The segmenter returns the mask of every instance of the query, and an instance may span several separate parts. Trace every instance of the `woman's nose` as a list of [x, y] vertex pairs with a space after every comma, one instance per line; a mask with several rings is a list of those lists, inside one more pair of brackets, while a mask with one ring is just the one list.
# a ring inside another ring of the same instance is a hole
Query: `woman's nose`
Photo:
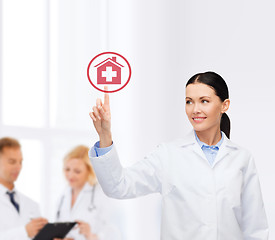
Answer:
[[194, 104], [193, 107], [194, 105], [193, 110], [193, 114], [195, 114], [200, 113], [200, 109], [198, 104]]
[[67, 172], [66, 173], [66, 178], [69, 179], [72, 177], [72, 173], [69, 171]]

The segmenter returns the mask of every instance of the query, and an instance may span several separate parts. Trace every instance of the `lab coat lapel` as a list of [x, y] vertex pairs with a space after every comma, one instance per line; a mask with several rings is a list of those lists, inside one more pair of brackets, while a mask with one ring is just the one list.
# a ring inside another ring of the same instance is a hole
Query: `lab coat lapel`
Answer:
[[190, 147], [194, 153], [207, 162], [208, 162], [206, 157], [196, 140], [194, 130], [192, 130], [185, 138], [180, 141], [180, 146], [183, 147]]
[[[1, 196], [0, 200], [0, 204], [5, 204], [8, 208], [12, 209], [13, 212], [17, 215], [18, 215], [18, 212], [17, 211], [10, 201], [8, 196], [6, 196], [7, 194], [5, 193], [9, 190], [8, 189], [4, 187], [4, 186], [0, 184], [0, 192]], [[20, 203], [20, 201], [18, 192], [15, 193], [17, 194], [19, 201], [19, 205]]]
[[229, 140], [224, 133], [224, 139], [222, 144], [217, 154], [216, 158], [214, 162], [213, 167], [213, 169], [215, 165], [222, 160], [234, 150], [238, 149], [237, 145], [236, 145]]
[[[205, 155], [197, 142], [196, 138], [195, 137], [194, 130], [192, 130], [186, 137], [180, 140], [179, 145], [181, 147], [191, 147], [192, 151], [197, 155], [203, 159], [208, 163], [208, 161]], [[228, 155], [233, 150], [238, 149], [238, 146], [230, 141], [226, 136], [223, 132], [224, 138], [223, 142], [218, 152], [215, 160], [213, 164], [212, 168], [214, 168], [214, 166]]]
[[87, 182], [83, 187], [77, 198], [77, 199], [72, 209], [72, 212], [76, 211], [77, 208], [80, 203], [82, 198], [83, 198], [83, 195], [85, 191], [89, 190], [89, 185]]
[[203, 159], [208, 163], [208, 161], [204, 153], [200, 147], [198, 143], [194, 143], [192, 147], [193, 152], [195, 153]]
[[9, 199], [4, 197], [5, 196], [1, 196], [0, 203], [1, 204], [3, 204], [7, 206], [7, 207], [13, 209], [16, 213], [16, 210], [12, 204], [11, 203]]

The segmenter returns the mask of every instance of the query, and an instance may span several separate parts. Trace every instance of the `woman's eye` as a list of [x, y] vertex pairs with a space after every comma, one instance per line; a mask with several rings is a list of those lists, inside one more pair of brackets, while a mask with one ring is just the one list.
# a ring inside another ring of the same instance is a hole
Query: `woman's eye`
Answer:
[[191, 104], [191, 101], [187, 100], [189, 101], [186, 101], [186, 104]]
[[208, 103], [210, 101], [206, 100], [202, 100], [202, 103]]

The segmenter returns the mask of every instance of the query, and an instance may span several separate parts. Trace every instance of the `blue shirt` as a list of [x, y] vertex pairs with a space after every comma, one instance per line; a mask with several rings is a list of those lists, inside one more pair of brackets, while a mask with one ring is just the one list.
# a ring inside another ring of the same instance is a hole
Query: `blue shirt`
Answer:
[[214, 162], [215, 158], [222, 143], [224, 138], [223, 132], [221, 132], [222, 137], [220, 141], [215, 145], [210, 146], [203, 142], [199, 140], [199, 139], [195, 131], [195, 136], [197, 141], [205, 155], [210, 165], [212, 166]]
[[98, 140], [94, 145], [95, 146], [91, 149], [92, 157], [96, 157], [101, 156], [105, 154], [111, 150], [113, 146], [113, 143], [111, 146], [103, 148], [100, 148], [100, 145]]

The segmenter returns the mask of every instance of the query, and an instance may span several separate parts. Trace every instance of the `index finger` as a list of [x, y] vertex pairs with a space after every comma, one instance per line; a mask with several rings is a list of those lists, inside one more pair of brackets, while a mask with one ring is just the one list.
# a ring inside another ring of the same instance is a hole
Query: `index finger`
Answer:
[[76, 222], [78, 225], [82, 223], [82, 221], [81, 220], [77, 220], [77, 219], [73, 222]]
[[[109, 94], [105, 92], [104, 97], [104, 106], [105, 104], [109, 105]], [[108, 86], [104, 86], [104, 90], [108, 91]]]

